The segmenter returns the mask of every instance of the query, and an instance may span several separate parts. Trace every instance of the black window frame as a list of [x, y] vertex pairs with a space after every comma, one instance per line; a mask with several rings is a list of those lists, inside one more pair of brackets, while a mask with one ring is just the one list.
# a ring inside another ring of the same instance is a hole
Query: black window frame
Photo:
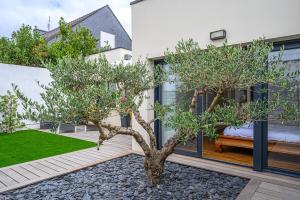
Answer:
[[[300, 172], [293, 171], [274, 167], [268, 166], [268, 120], [264, 121], [257, 124], [257, 127], [258, 133], [262, 133], [262, 136], [257, 135], [256, 137], [258, 137], [257, 144], [257, 161], [258, 163], [255, 170], [258, 171], [263, 171], [281, 174], [295, 177], [299, 178], [300, 176]], [[281, 47], [285, 50], [298, 49], [300, 49], [300, 39], [295, 39], [297, 40], [289, 40], [285, 41], [275, 42], [273, 44], [274, 47], [272, 52], [280, 51]], [[267, 94], [263, 94], [264, 96], [259, 98], [263, 98], [267, 97]], [[266, 83], [264, 87], [269, 87]], [[255, 133], [254, 136], [255, 138]]]

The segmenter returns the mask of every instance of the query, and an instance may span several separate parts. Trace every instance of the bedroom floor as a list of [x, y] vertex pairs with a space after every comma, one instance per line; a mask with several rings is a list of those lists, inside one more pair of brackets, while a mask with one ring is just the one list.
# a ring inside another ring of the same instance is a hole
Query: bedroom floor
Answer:
[[[212, 159], [216, 160], [220, 160], [231, 163], [239, 164], [247, 166], [252, 166], [253, 164], [253, 150], [235, 147], [225, 147], [223, 152], [221, 153], [215, 151], [214, 146], [214, 142], [210, 141], [207, 137], [203, 142], [203, 157]], [[298, 155], [292, 155], [276, 153], [269, 153], [269, 157], [268, 162], [269, 167], [284, 169], [292, 171], [296, 171], [299, 172], [300, 170], [300, 156]]]
[[[223, 153], [216, 152], [215, 149], [214, 142], [209, 140], [206, 136], [203, 139], [203, 157], [206, 158], [223, 161], [225, 162], [238, 164], [251, 167], [253, 164], [253, 150], [249, 149], [234, 147], [224, 147]], [[269, 167], [284, 169], [292, 171], [300, 171], [300, 156], [294, 155], [283, 154], [275, 153], [269, 153], [269, 158], [268, 163]], [[196, 141], [190, 141], [186, 146], [180, 145], [179, 148], [182, 149], [194, 152], [197, 151]]]

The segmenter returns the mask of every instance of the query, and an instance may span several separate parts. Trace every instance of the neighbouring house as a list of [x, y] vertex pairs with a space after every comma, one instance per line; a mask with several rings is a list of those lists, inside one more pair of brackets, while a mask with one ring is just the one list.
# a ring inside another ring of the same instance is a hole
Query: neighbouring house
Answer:
[[[100, 8], [94, 11], [76, 19], [68, 23], [72, 26], [73, 30], [74, 29], [79, 26], [87, 27], [98, 41], [98, 47], [104, 47], [108, 41], [108, 43], [112, 49], [117, 48], [121, 48], [131, 50], [132, 48], [131, 43], [131, 39], [128, 34], [119, 21], [111, 9], [108, 5]], [[40, 32], [40, 34], [44, 36], [47, 42], [51, 43], [51, 42], [59, 39], [59, 28], [54, 29], [47, 32], [39, 29], [34, 29]]]
[[[285, 1], [279, 0], [253, 0], [249, 1], [231, 0], [224, 1], [220, 0], [191, 0], [187, 1], [177, 0], [136, 0], [131, 3], [132, 15], [133, 61], [140, 59], [147, 61], [150, 65], [163, 64], [166, 68], [168, 67], [164, 62], [164, 53], [167, 48], [173, 49], [179, 40], [192, 38], [198, 42], [204, 50], [210, 43], [219, 46], [227, 39], [229, 44], [249, 43], [253, 40], [263, 37], [274, 44], [274, 51], [270, 54], [277, 54], [280, 47], [284, 46], [285, 51], [281, 60], [288, 66], [287, 75], [295, 75], [300, 73], [300, 27], [298, 21], [300, 17], [300, 0], [289, 0]], [[267, 121], [259, 121], [254, 124], [247, 124], [237, 129], [227, 127], [217, 140], [213, 141], [201, 134], [194, 140], [189, 142], [185, 145], [179, 145], [176, 149], [176, 153], [250, 167], [257, 171], [283, 172], [292, 175], [300, 176], [300, 120], [286, 125], [281, 125], [275, 115], [269, 117]], [[145, 120], [149, 121], [154, 118], [154, 113], [151, 107], [156, 100], [164, 104], [170, 104], [178, 99], [178, 91], [176, 91], [176, 83], [166, 83], [153, 90], [146, 92], [147, 97], [140, 110]], [[174, 134], [174, 130], [164, 126], [162, 122], [155, 122], [154, 128], [157, 139], [158, 147]], [[228, 98], [240, 98], [243, 94], [249, 102], [257, 98], [247, 90], [228, 92]], [[212, 94], [207, 94], [202, 97], [206, 103], [212, 101]], [[300, 109], [300, 90], [298, 90], [298, 97], [293, 101]], [[142, 128], [133, 120], [133, 128], [143, 132]], [[139, 145], [133, 140], [133, 150], [141, 151]], [[149, 141], [146, 132], [143, 136]], [[206, 107], [205, 103], [201, 106]]]

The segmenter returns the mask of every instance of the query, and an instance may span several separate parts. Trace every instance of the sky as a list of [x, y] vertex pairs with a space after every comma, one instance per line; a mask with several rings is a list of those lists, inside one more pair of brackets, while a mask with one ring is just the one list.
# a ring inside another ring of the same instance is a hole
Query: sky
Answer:
[[68, 22], [73, 20], [106, 5], [109, 5], [115, 14], [130, 36], [131, 36], [131, 11], [129, 3], [133, 0], [0, 0], [0, 7], [1, 10], [0, 15], [0, 36], [10, 37], [13, 31], [17, 30], [23, 24], [27, 24], [33, 27], [37, 26], [38, 28], [43, 30], [47, 30], [47, 26], [50, 15], [50, 29], [57, 28], [60, 17], [62, 17]]

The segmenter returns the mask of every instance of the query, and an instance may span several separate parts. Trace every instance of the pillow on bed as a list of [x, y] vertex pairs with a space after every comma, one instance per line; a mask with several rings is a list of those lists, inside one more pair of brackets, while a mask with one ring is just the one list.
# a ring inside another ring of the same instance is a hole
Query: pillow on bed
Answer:
[[247, 122], [242, 125], [242, 126], [236, 128], [246, 128], [253, 129], [254, 127], [254, 126], [253, 122]]

